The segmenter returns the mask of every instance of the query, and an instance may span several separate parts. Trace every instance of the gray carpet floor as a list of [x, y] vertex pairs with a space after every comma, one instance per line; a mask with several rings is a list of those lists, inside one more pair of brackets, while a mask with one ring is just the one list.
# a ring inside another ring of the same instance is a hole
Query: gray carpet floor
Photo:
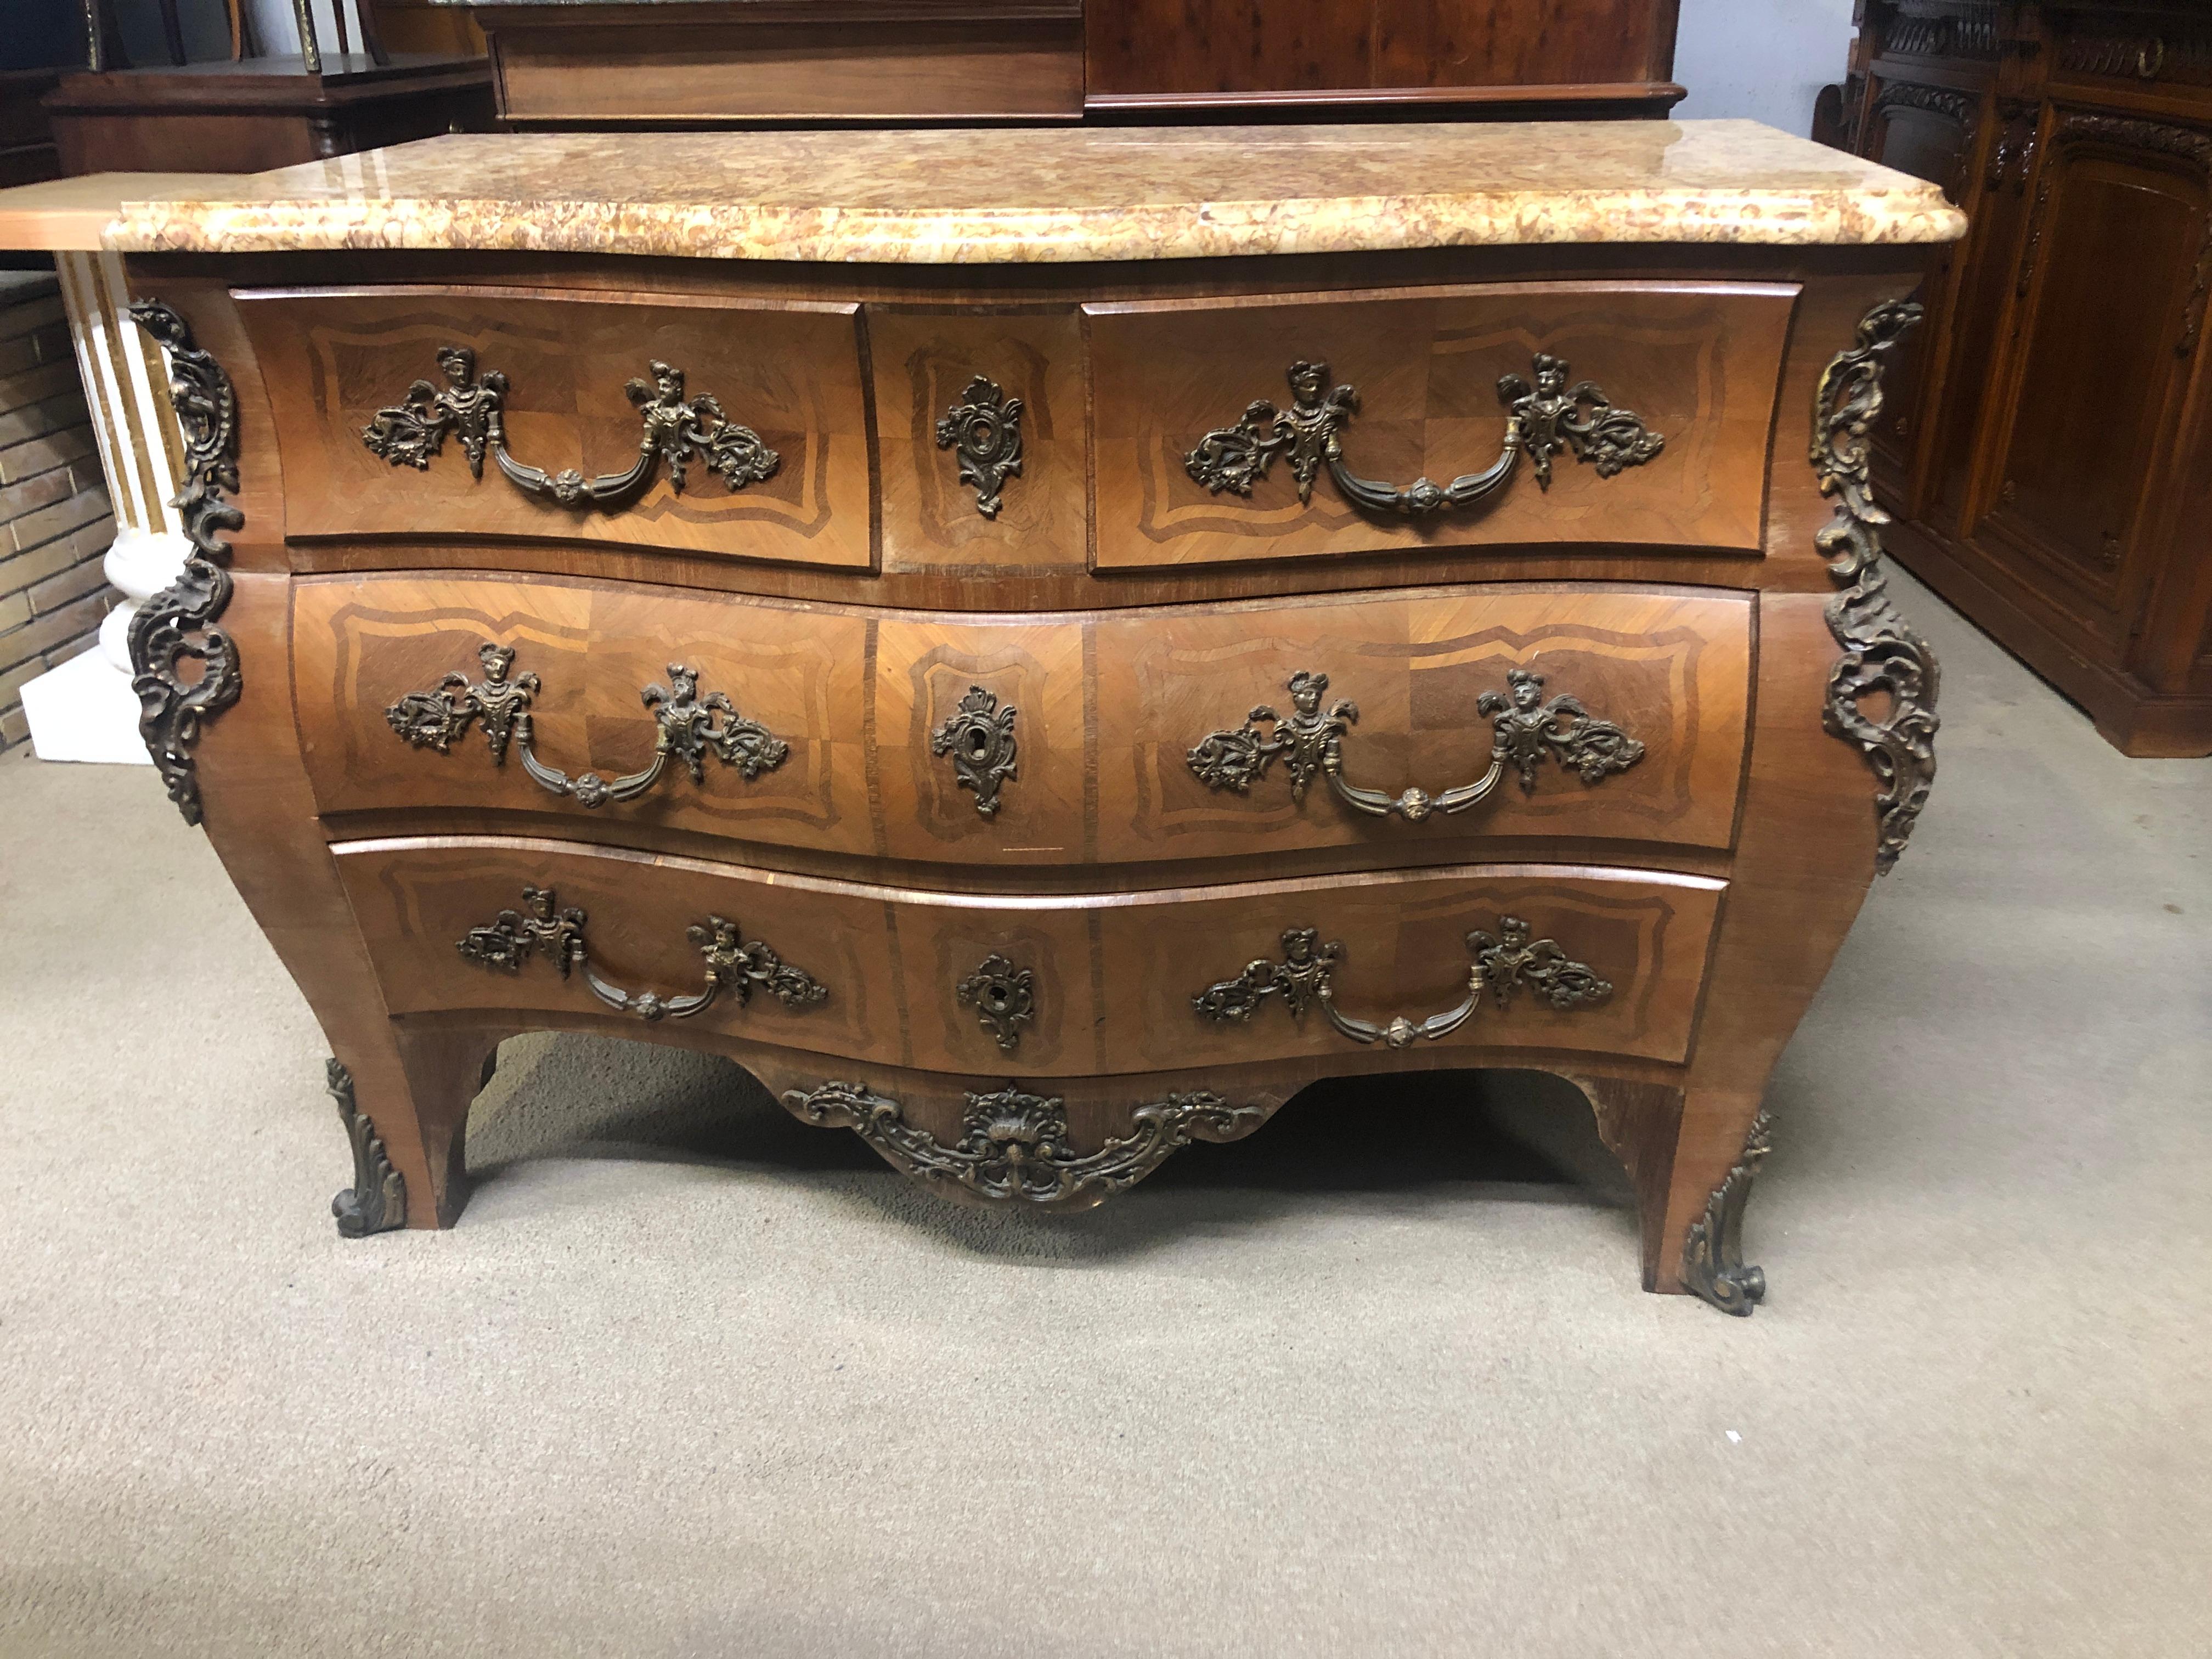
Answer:
[[457, 1230], [341, 1242], [325, 1206], [349, 1171], [313, 1022], [197, 834], [182, 827], [147, 770], [0, 764], [0, 1655], [1067, 1655], [2203, 1656], [2212, 1641], [2212, 763], [2126, 761], [2067, 705], [1921, 590], [1899, 584], [1945, 659], [1942, 778], [1909, 855], [1877, 890], [1773, 1085], [1778, 1136], [1747, 1229], [1771, 1299], [1748, 1322], [1638, 1291], [1631, 1212], [1577, 1097], [1522, 1078], [1405, 1095], [1316, 1090], [1241, 1146], [1196, 1149], [1115, 1205], [1073, 1219], [969, 1214], [913, 1193], [848, 1135], [805, 1129], [722, 1062], [574, 1037], [519, 1040], [471, 1118], [476, 1197]]

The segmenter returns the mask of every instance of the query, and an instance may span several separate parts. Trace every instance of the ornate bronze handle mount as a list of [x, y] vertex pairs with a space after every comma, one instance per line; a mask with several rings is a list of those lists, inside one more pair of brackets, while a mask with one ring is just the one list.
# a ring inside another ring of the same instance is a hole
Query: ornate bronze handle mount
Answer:
[[1324, 711], [1321, 702], [1329, 685], [1328, 676], [1300, 670], [1287, 682], [1294, 706], [1286, 717], [1266, 704], [1255, 708], [1242, 727], [1215, 731], [1187, 752], [1192, 773], [1210, 787], [1244, 793], [1281, 757], [1294, 799], [1300, 799], [1317, 772], [1345, 803], [1364, 813], [1419, 822], [1433, 813], [1455, 814], [1479, 804], [1494, 790], [1510, 763], [1518, 770], [1524, 793], [1534, 790], [1538, 765], [1548, 755], [1591, 784], [1636, 764], [1644, 753], [1644, 745], [1611, 723], [1591, 717], [1578, 699], [1563, 694], [1542, 700], [1543, 675], [1517, 668], [1508, 671], [1509, 692], [1485, 690], [1476, 699], [1477, 712], [1492, 718], [1494, 735], [1490, 767], [1475, 781], [1434, 793], [1410, 786], [1396, 796], [1349, 783], [1343, 775], [1342, 742], [1359, 717], [1356, 704], [1341, 699]]
[[1558, 1010], [1596, 1004], [1608, 998], [1613, 988], [1585, 964], [1569, 959], [1554, 939], [1530, 940], [1528, 923], [1510, 915], [1500, 917], [1498, 935], [1472, 931], [1465, 940], [1473, 961], [1465, 999], [1447, 1011], [1417, 1020], [1401, 1015], [1379, 1024], [1345, 1015], [1336, 1006], [1332, 977], [1344, 954], [1340, 940], [1321, 944], [1315, 927], [1293, 927], [1282, 933], [1283, 961], [1255, 960], [1233, 979], [1216, 982], [1193, 996], [1194, 1009], [1202, 1017], [1218, 1023], [1247, 1022], [1268, 1000], [1278, 997], [1297, 1021], [1316, 1002], [1337, 1031], [1355, 1042], [1401, 1048], [1448, 1036], [1474, 1014], [1486, 988], [1501, 1011], [1508, 1009], [1516, 990], [1525, 987]]
[[794, 1011], [824, 1001], [828, 990], [802, 970], [784, 963], [775, 951], [759, 941], [742, 942], [738, 924], [714, 915], [687, 928], [686, 937], [702, 957], [704, 987], [700, 992], [669, 996], [652, 992], [630, 993], [601, 977], [591, 963], [584, 934], [586, 915], [581, 908], [559, 908], [555, 890], [526, 885], [523, 890], [524, 911], [502, 910], [493, 922], [471, 929], [456, 946], [466, 960], [514, 974], [541, 951], [550, 959], [563, 979], [579, 969], [592, 992], [608, 1006], [650, 1022], [696, 1016], [726, 992], [743, 1007], [757, 986], [765, 990]]
[[641, 494], [665, 459], [673, 489], [684, 491], [690, 462], [700, 459], [734, 492], [775, 475], [781, 458], [751, 429], [730, 420], [713, 395], [685, 399], [684, 371], [657, 360], [649, 363], [650, 379], [633, 378], [624, 390], [643, 422], [638, 458], [626, 471], [589, 477], [571, 468], [554, 474], [515, 459], [507, 446], [503, 412], [512, 387], [507, 375], [495, 370], [477, 377], [473, 349], [448, 344], [435, 353], [444, 384], [416, 380], [399, 404], [379, 410], [361, 434], [366, 448], [392, 464], [425, 471], [450, 434], [457, 437], [474, 477], [480, 480], [487, 452], [504, 477], [525, 492], [566, 506], [617, 510]]
[[636, 798], [653, 787], [672, 757], [684, 766], [695, 785], [703, 782], [705, 757], [710, 753], [735, 768], [748, 782], [783, 763], [790, 746], [757, 723], [740, 717], [726, 693], [697, 694], [698, 671], [680, 664], [669, 664], [670, 684], [649, 684], [640, 695], [658, 725], [653, 758], [643, 770], [609, 781], [589, 770], [574, 776], [542, 763], [534, 754], [532, 703], [543, 687], [537, 673], [512, 674], [515, 649], [488, 641], [477, 651], [486, 678], [472, 684], [463, 672], [448, 673], [432, 690], [409, 693], [385, 711], [388, 724], [410, 745], [445, 753], [471, 724], [479, 722], [495, 766], [502, 766], [511, 741], [518, 746], [526, 775], [551, 793], [572, 798], [586, 809]]
[[830, 1082], [811, 1091], [793, 1089], [782, 1097], [786, 1108], [811, 1125], [851, 1127], [896, 1168], [927, 1183], [954, 1186], [979, 1199], [1062, 1209], [1085, 1209], [1133, 1184], [1194, 1139], [1228, 1141], [1252, 1132], [1267, 1115], [1260, 1107], [1234, 1107], [1208, 1091], [1175, 1094], [1134, 1109], [1134, 1131], [1089, 1154], [1072, 1150], [1064, 1100], [1027, 1094], [1012, 1085], [994, 1093], [968, 1093], [960, 1139], [949, 1145], [905, 1120], [901, 1103], [854, 1083]]
[[1564, 451], [1593, 465], [1602, 478], [1651, 460], [1663, 449], [1663, 435], [1649, 431], [1640, 416], [1615, 406], [1595, 381], [1568, 383], [1569, 364], [1540, 352], [1533, 358], [1534, 382], [1508, 374], [1497, 385], [1509, 415], [1500, 457], [1488, 467], [1439, 485], [1424, 477], [1403, 487], [1367, 479], [1350, 471], [1343, 454], [1344, 434], [1359, 407], [1358, 392], [1348, 383], [1328, 388], [1329, 364], [1300, 360], [1287, 370], [1294, 402], [1286, 410], [1263, 398], [1250, 404], [1237, 424], [1209, 431], [1184, 459], [1188, 472], [1211, 493], [1230, 491], [1246, 497], [1285, 453], [1302, 503], [1310, 501], [1314, 480], [1323, 465], [1346, 498], [1366, 510], [1414, 518], [1470, 505], [1495, 493], [1511, 480], [1523, 452], [1528, 455], [1541, 489], [1548, 490], [1553, 459]]

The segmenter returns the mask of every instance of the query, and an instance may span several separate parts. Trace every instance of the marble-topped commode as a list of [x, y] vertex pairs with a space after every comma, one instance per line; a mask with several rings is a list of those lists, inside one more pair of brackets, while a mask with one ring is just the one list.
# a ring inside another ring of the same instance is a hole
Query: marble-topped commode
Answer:
[[0, 199], [0, 222], [91, 234], [166, 353], [186, 434], [178, 511], [194, 551], [130, 636], [143, 731], [173, 798], [208, 834], [324, 1026], [355, 1173], [335, 1212], [348, 1235], [453, 1224], [466, 1200], [468, 1109], [501, 1041], [537, 1029], [623, 1033], [731, 1056], [811, 1125], [848, 1127], [930, 1190], [979, 1202], [1078, 1209], [1124, 1191], [1192, 1140], [1236, 1140], [1319, 1078], [1370, 1078], [1370, 1098], [1333, 1123], [1347, 1150], [1426, 1134], [1448, 1168], [1455, 1127], [1408, 1126], [1392, 1075], [1431, 1067], [1545, 1069], [1577, 1086], [1637, 1191], [1643, 1284], [1746, 1313], [1765, 1288], [1739, 1249], [1745, 1193], [1770, 1139], [1765, 1085], [1870, 884], [1903, 852], [1935, 774], [1936, 664], [1884, 592], [1866, 442], [1930, 251], [1964, 222], [1932, 185], [1748, 123], [1608, 123], [452, 137], [247, 178], [120, 180]]

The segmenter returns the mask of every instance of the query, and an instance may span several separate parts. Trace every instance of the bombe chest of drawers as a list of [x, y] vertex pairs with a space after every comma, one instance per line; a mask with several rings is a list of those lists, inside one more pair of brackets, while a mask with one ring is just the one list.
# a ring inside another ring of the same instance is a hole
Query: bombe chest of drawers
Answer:
[[1745, 123], [1474, 126], [445, 138], [239, 180], [225, 198], [128, 204], [107, 233], [167, 358], [186, 438], [187, 575], [132, 623], [144, 730], [173, 799], [205, 830], [325, 1027], [356, 1173], [335, 1207], [346, 1233], [451, 1224], [465, 1201], [464, 1121], [498, 1042], [528, 1029], [597, 1030], [727, 1054], [811, 1123], [847, 1128], [948, 1199], [1077, 1208], [1121, 1192], [1191, 1139], [1233, 1140], [1321, 1076], [1371, 1076], [1376, 1104], [1340, 1132], [1390, 1133], [1389, 1075], [1411, 1067], [1535, 1067], [1577, 1082], [1639, 1194], [1645, 1285], [1747, 1313], [1765, 1288], [1737, 1244], [1770, 1073], [1871, 883], [1905, 843], [1932, 777], [1936, 665], [1885, 595], [1864, 441], [1927, 250], [1962, 227], [1932, 186]]

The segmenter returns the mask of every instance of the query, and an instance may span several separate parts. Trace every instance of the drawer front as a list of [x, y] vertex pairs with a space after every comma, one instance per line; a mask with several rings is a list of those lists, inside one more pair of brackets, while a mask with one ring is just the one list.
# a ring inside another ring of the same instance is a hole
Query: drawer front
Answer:
[[[870, 305], [866, 315], [878, 436], [881, 567], [886, 575], [922, 571], [939, 580], [974, 582], [1011, 574], [1083, 580], [1088, 570], [1088, 438], [1080, 319], [1072, 307], [1047, 312], [977, 312], [954, 307]], [[987, 410], [994, 417], [984, 430], [971, 425], [976, 414]], [[974, 434], [969, 445], [960, 442], [963, 421]]]
[[[578, 832], [615, 837], [638, 823], [778, 846], [955, 866], [1122, 864], [1341, 848], [1347, 865], [1407, 843], [1442, 848], [1505, 836], [1560, 836], [1719, 848], [1730, 844], [1746, 735], [1753, 599], [1731, 593], [1496, 588], [1030, 617], [916, 615], [547, 580], [344, 577], [302, 580], [295, 587], [295, 696], [310, 775], [326, 813], [434, 808], [555, 814]], [[696, 781], [681, 748], [690, 720], [725, 746], [696, 743]], [[617, 785], [653, 770], [657, 746], [673, 743], [652, 779], [624, 797]]]
[[[1471, 866], [1315, 883], [1259, 883], [1094, 897], [1012, 898], [938, 895], [781, 876], [552, 841], [459, 838], [340, 843], [337, 860], [394, 1015], [513, 1012], [526, 1024], [589, 1012], [696, 1022], [720, 1033], [849, 1061], [987, 1076], [1069, 1076], [1170, 1070], [1326, 1055], [1392, 1042], [1392, 1021], [1403, 1018], [1402, 1043], [1483, 1051], [1564, 1050], [1684, 1060], [1723, 884], [1697, 877], [1535, 866]], [[1468, 1008], [1475, 969], [1485, 981]]]
[[[531, 538], [854, 568], [871, 565], [871, 482], [855, 306], [696, 303], [674, 298], [634, 301], [526, 290], [380, 288], [368, 292], [241, 293], [237, 301], [271, 398], [286, 485], [286, 532], [293, 537]], [[563, 501], [565, 472], [583, 495]]]
[[[1145, 568], [1451, 546], [1579, 544], [1760, 550], [1770, 436], [1796, 286], [1577, 282], [1436, 289], [1409, 295], [1101, 305], [1086, 307], [1094, 384], [1096, 564], [1100, 568]], [[1464, 504], [1414, 512], [1359, 504], [1330, 470], [1328, 441], [1358, 479], [1397, 487], [1505, 473]], [[1517, 402], [1524, 443], [1509, 465], [1504, 435]], [[1323, 376], [1303, 391], [1292, 380], [1301, 362]]]

